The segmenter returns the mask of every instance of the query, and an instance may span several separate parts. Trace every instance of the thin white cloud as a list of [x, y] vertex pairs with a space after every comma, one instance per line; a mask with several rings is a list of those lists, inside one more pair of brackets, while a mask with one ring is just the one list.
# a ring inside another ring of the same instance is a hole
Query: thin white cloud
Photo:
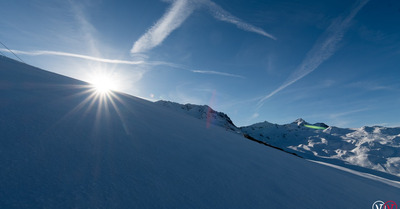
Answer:
[[259, 113], [255, 113], [251, 116], [250, 120], [251, 120], [255, 119], [259, 117]]
[[[99, 62], [106, 63], [116, 64], [139, 65], [162, 66], [166, 66], [170, 67], [184, 70], [189, 71], [195, 73], [209, 74], [216, 75], [231, 77], [246, 78], [240, 75], [221, 72], [216, 71], [194, 70], [182, 65], [167, 62], [159, 61], [144, 61], [142, 60], [138, 61], [134, 61], [114, 59], [109, 59], [96, 57], [85, 55], [65, 52], [55, 51], [48, 51], [44, 50], [40, 51], [29, 51], [11, 50], [16, 54], [26, 55], [33, 56], [39, 56], [43, 55], [58, 56], [70, 57], [82, 59]], [[0, 48], [0, 52], [8, 52], [9, 50], [4, 48]]]
[[370, 91], [385, 90], [397, 90], [398, 88], [399, 87], [389, 85], [385, 85], [379, 84], [382, 82], [370, 80], [369, 81], [365, 81], [353, 82], [345, 86], [352, 88], [356, 88], [363, 89]]
[[233, 77], [241, 78], [245, 78], [244, 76], [228, 73], [221, 72], [215, 71], [209, 71], [195, 70], [191, 70], [191, 72], [205, 74], [211, 74], [224, 76]]
[[207, 74], [224, 76], [231, 77], [241, 78], [245, 78], [245, 77], [240, 75], [228, 73], [215, 71], [205, 70], [194, 70], [186, 66], [173, 63], [166, 62], [160, 61], [148, 61], [150, 62], [146, 62], [146, 64], [151, 65], [156, 65], [154, 66], [160, 65], [167, 66], [175, 68], [189, 71], [195, 73]]
[[362, 109], [357, 109], [344, 112], [337, 113], [331, 114], [329, 114], [329, 118], [333, 119], [337, 118], [342, 117], [356, 113], [363, 112], [370, 110], [372, 109], [370, 108], [360, 108]]
[[275, 40], [277, 40], [277, 38], [263, 30], [263, 29], [256, 27], [245, 22], [234, 16], [213, 2], [208, 0], [203, 1], [213, 16], [217, 19], [226, 22], [231, 23], [237, 26], [237, 27], [246, 31], [253, 32]]
[[353, 18], [360, 10], [369, 0], [361, 0], [356, 3], [355, 7], [351, 10], [349, 14], [343, 18], [342, 16], [338, 18], [331, 24], [320, 38], [316, 42], [303, 61], [289, 77], [282, 85], [272, 92], [261, 99], [258, 103], [258, 109], [263, 105], [263, 102], [274, 95], [302, 78], [317, 69], [321, 64], [332, 56], [336, 50], [338, 44], [342, 39]]
[[[70, 53], [66, 52], [54, 51], [35, 51], [27, 52], [29, 51], [11, 50], [16, 54], [28, 55], [32, 56], [49, 55], [61, 56], [78, 58], [88, 60], [106, 63], [121, 64], [135, 65], [144, 64], [144, 62], [142, 61], [132, 61], [113, 59], [108, 59], [90, 56], [86, 55]], [[0, 51], [7, 51], [7, 49], [0, 49]]]
[[79, 27], [84, 39], [84, 42], [88, 47], [90, 51], [90, 54], [92, 54], [98, 57], [101, 56], [101, 55], [98, 49], [98, 45], [95, 37], [94, 36], [97, 32], [96, 28], [88, 21], [85, 15], [84, 8], [84, 6], [80, 3], [76, 3], [75, 1], [71, 1], [71, 0], [67, 2], [69, 2], [71, 9], [72, 12], [79, 26]]
[[192, 14], [195, 9], [205, 6], [211, 13], [216, 19], [233, 24], [234, 24], [239, 28], [247, 31], [256, 33], [270, 38], [276, 40], [276, 38], [270, 34], [259, 28], [249, 24], [232, 15], [219, 6], [213, 2], [208, 0], [164, 0], [164, 1], [172, 3], [171, 7], [168, 10], [157, 22], [154, 26], [153, 26], [143, 35], [135, 42], [131, 50], [131, 53], [141, 53], [151, 49], [159, 45], [168, 37], [171, 32], [180, 27], [183, 22]]
[[255, 112], [256, 113], [253, 113], [250, 117], [246, 118], [244, 123], [247, 124], [252, 124], [252, 122], [260, 116], [259, 113]]
[[194, 8], [191, 4], [189, 4], [188, 0], [177, 0], [172, 3], [172, 5], [164, 16], [140, 38], [134, 44], [131, 50], [131, 53], [138, 53], [146, 51], [162, 43], [165, 38], [174, 30], [180, 26], [190, 15], [193, 12]]

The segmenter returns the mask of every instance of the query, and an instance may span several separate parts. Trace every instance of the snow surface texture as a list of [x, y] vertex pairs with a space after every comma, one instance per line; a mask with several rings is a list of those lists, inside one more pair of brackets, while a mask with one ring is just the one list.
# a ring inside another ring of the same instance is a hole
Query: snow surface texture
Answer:
[[115, 92], [114, 101], [90, 98], [91, 92], [86, 92], [85, 83], [42, 70], [1, 57], [0, 65], [0, 208], [130, 208], [329, 208], [371, 208], [372, 203], [377, 200], [388, 200], [399, 201], [400, 188], [365, 178], [334, 168], [311, 162], [253, 142], [217, 126], [204, 126], [203, 121], [132, 96]]
[[[162, 101], [158, 101], [157, 103], [175, 110], [183, 112], [204, 121], [210, 120], [207, 113], [208, 109], [212, 110], [211, 122], [214, 124], [236, 132], [248, 135], [255, 139], [296, 154], [307, 159], [317, 160], [366, 172], [392, 179], [391, 175], [385, 175], [386, 173], [400, 177], [400, 128], [390, 128], [378, 126], [370, 127], [365, 126], [358, 129], [332, 127], [322, 123], [310, 124], [300, 118], [290, 124], [281, 125], [265, 122], [258, 123], [248, 126], [237, 128], [226, 114], [219, 112], [213, 110], [209, 106], [204, 106], [189, 104], [184, 105], [172, 102]], [[313, 125], [327, 127], [325, 130], [317, 130], [306, 127], [303, 125]], [[393, 179], [399, 180], [398, 178]]]

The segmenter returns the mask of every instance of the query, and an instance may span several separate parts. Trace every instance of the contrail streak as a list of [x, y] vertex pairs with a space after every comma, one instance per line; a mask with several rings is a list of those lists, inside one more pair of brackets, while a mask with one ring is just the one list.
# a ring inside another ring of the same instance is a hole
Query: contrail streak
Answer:
[[211, 1], [207, 0], [205, 3], [211, 13], [216, 19], [236, 25], [237, 27], [246, 31], [252, 32], [265, 36], [274, 40], [277, 40], [277, 38], [270, 34], [266, 32], [262, 29], [249, 24], [245, 22], [234, 16], [222, 8], [218, 5]]
[[325, 61], [331, 57], [335, 52], [337, 48], [337, 44], [341, 41], [344, 35], [352, 20], [355, 16], [369, 0], [361, 0], [356, 3], [354, 7], [350, 12], [345, 18], [341, 17], [338, 18], [334, 21], [332, 23], [323, 34], [316, 42], [303, 61], [289, 77], [282, 85], [272, 92], [261, 99], [258, 103], [258, 109], [263, 105], [263, 102], [274, 95], [302, 78], [312, 72], [316, 69]]
[[153, 26], [143, 35], [135, 42], [131, 50], [131, 53], [141, 53], [151, 49], [159, 45], [176, 29], [181, 26], [184, 21], [192, 14], [194, 10], [204, 7], [209, 10], [213, 17], [219, 20], [230, 23], [235, 25], [239, 28], [243, 30], [256, 33], [270, 38], [276, 40], [276, 37], [266, 32], [260, 28], [256, 27], [245, 22], [234, 16], [213, 2], [209, 0], [163, 0], [172, 4], [166, 13], [159, 19], [157, 23]]
[[[144, 64], [144, 61], [132, 61], [113, 59], [108, 59], [95, 57], [86, 55], [70, 53], [66, 52], [54, 51], [35, 51], [29, 52], [25, 51], [13, 50], [14, 53], [19, 54], [35, 56], [44, 55], [54, 55], [59, 56], [72, 57], [89, 60], [106, 63], [121, 64], [135, 65]], [[0, 51], [7, 51], [4, 49], [0, 49]]]
[[195, 70], [191, 70], [191, 72], [205, 74], [211, 74], [224, 76], [233, 77], [241, 78], [245, 78], [244, 76], [228, 73], [221, 72], [215, 71], [209, 71]]
[[167, 62], [157, 61], [149, 61], [151, 62], [146, 62], [146, 64], [151, 65], [156, 65], [154, 66], [160, 65], [169, 66], [175, 68], [184, 70], [189, 71], [194, 73], [207, 74], [224, 76], [231, 77], [241, 78], [245, 78], [244, 76], [228, 73], [215, 71], [205, 70], [194, 70], [186, 66], [181, 65]]
[[158, 22], [152, 27], [138, 40], [134, 44], [131, 50], [131, 53], [137, 53], [145, 51], [150, 49], [162, 43], [165, 38], [173, 31], [181, 25], [190, 15], [193, 11], [193, 6], [191, 6], [187, 0], [175, 0], [170, 8]]
[[[159, 66], [167, 66], [192, 72], [193, 73], [197, 73], [217, 75], [231, 77], [242, 78], [246, 78], [240, 75], [221, 72], [216, 71], [212, 71], [194, 70], [186, 66], [181, 65], [168, 62], [158, 61], [133, 61], [113, 59], [109, 59], [90, 56], [86, 55], [70, 53], [66, 52], [54, 51], [40, 50], [42, 51], [30, 51], [12, 50], [15, 54], [19, 54], [33, 56], [50, 55], [57, 56], [61, 56], [77, 58], [94, 61], [106, 63], [117, 64], [138, 65]], [[6, 52], [10, 51], [8, 49], [0, 48], [0, 51]]]

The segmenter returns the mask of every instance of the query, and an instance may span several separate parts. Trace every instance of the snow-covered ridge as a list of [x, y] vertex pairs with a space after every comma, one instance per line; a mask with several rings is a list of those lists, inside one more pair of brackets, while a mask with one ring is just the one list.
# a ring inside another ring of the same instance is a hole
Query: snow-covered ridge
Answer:
[[209, 126], [211, 124], [225, 128], [227, 130], [238, 132], [239, 130], [233, 123], [231, 119], [225, 113], [221, 112], [217, 112], [207, 105], [202, 105], [184, 104], [184, 105], [177, 103], [169, 101], [165, 101], [161, 100], [154, 103], [164, 106], [174, 110], [177, 111], [183, 112], [191, 116], [199, 119], [205, 121], [206, 126]]
[[[248, 126], [237, 128], [225, 113], [215, 111], [206, 105], [181, 104], [165, 101], [159, 101], [155, 103], [183, 112], [196, 118], [206, 121], [212, 118], [211, 123], [215, 125], [223, 127], [228, 130], [239, 132], [245, 135], [273, 146], [278, 147], [288, 152], [292, 152], [300, 156], [308, 159], [317, 160], [343, 166], [351, 167], [353, 169], [365, 168], [366, 170], [360, 169], [364, 172], [368, 172], [382, 176], [382, 172], [400, 177], [400, 128], [392, 128], [377, 126], [370, 127], [366, 126], [356, 129], [329, 126], [324, 123], [319, 123], [311, 124], [300, 118], [289, 124], [282, 125], [270, 123], [266, 121]], [[323, 127], [327, 129], [318, 130], [306, 127], [308, 125]]]

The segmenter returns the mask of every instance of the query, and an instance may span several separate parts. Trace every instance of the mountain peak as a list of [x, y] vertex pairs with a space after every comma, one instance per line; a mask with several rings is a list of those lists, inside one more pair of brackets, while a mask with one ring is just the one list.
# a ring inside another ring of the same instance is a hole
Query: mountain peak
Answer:
[[296, 119], [293, 123], [292, 121], [292, 124], [297, 124], [298, 126], [306, 124], [308, 124], [304, 119], [300, 118]]

